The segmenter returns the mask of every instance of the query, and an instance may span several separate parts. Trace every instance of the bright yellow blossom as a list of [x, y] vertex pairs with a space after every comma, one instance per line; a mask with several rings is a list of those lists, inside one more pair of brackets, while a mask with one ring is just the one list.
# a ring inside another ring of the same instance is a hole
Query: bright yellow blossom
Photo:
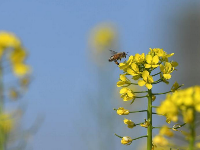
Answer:
[[128, 101], [134, 99], [135, 99], [135, 95], [132, 90], [126, 87], [125, 87], [120, 90], [121, 98], [123, 98], [124, 101]]
[[129, 114], [129, 110], [122, 108], [124, 107], [119, 107], [117, 110], [117, 114], [120, 115], [128, 115]]
[[133, 141], [131, 137], [128, 136], [124, 136], [121, 141], [122, 144], [126, 145], [130, 145], [132, 142]]
[[127, 73], [131, 75], [132, 75], [134, 80], [138, 80], [140, 78], [140, 74], [142, 73], [140, 73], [138, 65], [136, 63], [132, 63], [130, 68], [127, 69]]
[[142, 74], [143, 80], [139, 80], [138, 83], [139, 86], [144, 86], [144, 85], [149, 89], [153, 88], [152, 87], [153, 79], [153, 77], [149, 75], [149, 72], [145, 70]]
[[[156, 55], [158, 55], [161, 59], [161, 61], [165, 61], [168, 62], [168, 58], [174, 55], [174, 53], [168, 54], [162, 49], [158, 48], [151, 49], [150, 47], [150, 51], [153, 51], [155, 54]], [[151, 53], [152, 53], [153, 52], [151, 52]]]
[[171, 63], [167, 62], [166, 61], [165, 65], [160, 64], [160, 69], [163, 74], [163, 77], [168, 80], [168, 79], [172, 78], [171, 77], [170, 73], [172, 73], [174, 69], [174, 67], [172, 67]]
[[135, 123], [130, 120], [129, 120], [125, 118], [124, 119], [124, 124], [127, 124], [128, 126], [128, 128], [132, 128], [136, 126]]
[[145, 54], [143, 52], [141, 55], [137, 53], [136, 55], [135, 53], [134, 61], [137, 63], [143, 63], [145, 60]]
[[159, 57], [157, 55], [152, 57], [151, 55], [147, 55], [146, 58], [146, 60], [147, 64], [145, 64], [145, 68], [155, 68], [159, 66], [158, 64], [159, 60]]
[[134, 56], [131, 55], [128, 60], [128, 61], [123, 62], [125, 63], [119, 63], [119, 65], [118, 65], [120, 69], [121, 70], [122, 70], [126, 72], [128, 67], [132, 64], [134, 60]]
[[120, 75], [120, 81], [117, 82], [117, 87], [120, 87], [126, 84], [128, 85], [131, 84], [130, 80], [127, 78], [125, 74], [121, 74], [123, 75]]
[[172, 137], [174, 135], [172, 131], [168, 128], [169, 127], [165, 125], [163, 126], [162, 127], [159, 132], [160, 135], [165, 135], [169, 137]]

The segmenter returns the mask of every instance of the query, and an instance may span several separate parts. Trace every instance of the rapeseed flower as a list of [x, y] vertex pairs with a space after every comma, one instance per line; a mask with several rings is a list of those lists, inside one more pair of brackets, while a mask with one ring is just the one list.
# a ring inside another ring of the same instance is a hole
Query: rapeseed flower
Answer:
[[139, 86], [144, 86], [144, 85], [149, 89], [153, 88], [152, 87], [153, 79], [153, 77], [149, 75], [149, 72], [145, 70], [142, 74], [143, 80], [139, 80], [138, 83]]
[[171, 63], [167, 62], [163, 65], [161, 63], [160, 65], [160, 69], [163, 74], [163, 77], [168, 80], [168, 79], [172, 78], [171, 77], [170, 73], [172, 73], [174, 69], [174, 67], [172, 67]]
[[137, 53], [136, 55], [135, 53], [134, 62], [135, 62], [139, 64], [143, 63], [145, 60], [145, 54], [143, 52], [141, 55]]
[[134, 80], [138, 80], [140, 77], [141, 71], [140, 73], [139, 68], [137, 64], [136, 63], [132, 63], [130, 68], [127, 69], [127, 73], [131, 75], [132, 75]]
[[134, 100], [135, 99], [135, 95], [132, 90], [126, 87], [125, 87], [120, 90], [121, 98], [123, 98], [124, 101], [128, 101], [133, 99]]
[[159, 66], [158, 64], [159, 60], [159, 58], [156, 54], [155, 56], [148, 55], [147, 54], [146, 59], [147, 64], [145, 64], [145, 68], [155, 68]]
[[122, 108], [124, 107], [119, 107], [117, 110], [117, 114], [120, 115], [128, 115], [129, 114], [129, 110]]
[[132, 128], [136, 126], [135, 123], [130, 120], [129, 120], [125, 118], [124, 119], [124, 124], [127, 124], [128, 126], [128, 128]]
[[117, 87], [120, 87], [127, 84], [127, 85], [131, 84], [131, 81], [127, 78], [125, 74], [121, 74], [120, 77], [120, 81], [117, 82]]
[[124, 136], [121, 141], [122, 144], [126, 145], [130, 145], [132, 142], [132, 138], [128, 136]]

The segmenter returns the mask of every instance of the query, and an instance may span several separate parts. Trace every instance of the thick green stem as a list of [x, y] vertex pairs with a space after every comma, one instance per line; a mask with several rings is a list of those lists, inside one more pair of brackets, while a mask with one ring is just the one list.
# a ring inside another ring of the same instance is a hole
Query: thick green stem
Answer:
[[193, 120], [190, 125], [190, 133], [189, 146], [189, 150], [194, 150], [195, 148], [195, 111], [193, 107]]
[[152, 91], [150, 90], [148, 90], [148, 104], [147, 115], [147, 119], [149, 122], [150, 123], [147, 130], [147, 150], [151, 150], [152, 148]]

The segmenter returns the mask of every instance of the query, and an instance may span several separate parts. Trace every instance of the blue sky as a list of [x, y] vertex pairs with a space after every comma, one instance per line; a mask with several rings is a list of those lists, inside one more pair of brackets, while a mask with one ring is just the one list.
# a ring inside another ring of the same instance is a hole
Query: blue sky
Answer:
[[[87, 123], [80, 124], [85, 120], [82, 115], [90, 116], [89, 112], [83, 110], [89, 107], [90, 102], [87, 102], [86, 93], [97, 92], [95, 89], [96, 83], [96, 75], [90, 67], [91, 63], [88, 59], [88, 36], [91, 29], [100, 23], [105, 22], [113, 22], [118, 28], [120, 44], [122, 49], [131, 53], [138, 53], [147, 52], [149, 47], [158, 47], [163, 48], [170, 53], [175, 51], [179, 48], [176, 44], [176, 36], [174, 35], [177, 23], [183, 17], [182, 13], [186, 11], [190, 11], [190, 8], [198, 8], [200, 3], [199, 1], [176, 0], [178, 1], [170, 0], [143, 0], [139, 1], [127, 0], [86, 0], [82, 1], [68, 0], [10, 0], [0, 0], [0, 30], [4, 30], [14, 32], [22, 41], [29, 52], [29, 57], [27, 61], [32, 67], [34, 80], [27, 94], [23, 99], [27, 105], [27, 110], [24, 119], [25, 126], [29, 126], [39, 114], [45, 114], [45, 120], [38, 133], [34, 136], [33, 141], [30, 145], [34, 150], [71, 150], [80, 149], [87, 150], [88, 148], [80, 135], [80, 131], [89, 129]], [[118, 81], [118, 74], [115, 74], [113, 80]], [[127, 148], [117, 144], [118, 148]], [[174, 59], [178, 58], [175, 55]]]

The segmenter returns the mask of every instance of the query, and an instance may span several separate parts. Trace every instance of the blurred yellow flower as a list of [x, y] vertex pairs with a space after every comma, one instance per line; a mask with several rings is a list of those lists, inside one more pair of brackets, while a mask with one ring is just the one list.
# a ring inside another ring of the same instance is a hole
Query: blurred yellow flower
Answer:
[[18, 63], [13, 65], [13, 69], [14, 73], [18, 76], [23, 76], [29, 73], [30, 73], [30, 67], [29, 66], [22, 63]]
[[124, 107], [119, 107], [117, 110], [117, 114], [120, 115], [128, 115], [129, 114], [129, 110], [122, 108]]
[[128, 126], [128, 128], [132, 128], [136, 126], [135, 123], [130, 120], [129, 120], [125, 118], [124, 119], [124, 124], [127, 124]]
[[132, 142], [132, 138], [128, 136], [124, 136], [121, 141], [122, 144], [126, 145], [130, 145]]
[[168, 126], [164, 125], [164, 127], [163, 125], [159, 132], [160, 135], [164, 135], [170, 137], [172, 137], [174, 135], [172, 131], [170, 130]]
[[13, 126], [13, 121], [10, 115], [8, 114], [1, 114], [0, 117], [0, 129], [6, 134], [10, 132], [12, 130]]
[[21, 43], [19, 39], [13, 34], [8, 32], [2, 31], [0, 33], [0, 47], [5, 48], [12, 47], [17, 48], [15, 47], [20, 47]]
[[161, 135], [158, 135], [153, 138], [153, 142], [155, 145], [162, 146], [167, 146], [169, 144], [168, 140]]
[[89, 41], [91, 46], [97, 50], [97, 52], [102, 52], [103, 50], [107, 50], [114, 46], [116, 43], [117, 37], [117, 33], [114, 26], [108, 23], [105, 23], [101, 24], [94, 28], [91, 33], [90, 41]]

